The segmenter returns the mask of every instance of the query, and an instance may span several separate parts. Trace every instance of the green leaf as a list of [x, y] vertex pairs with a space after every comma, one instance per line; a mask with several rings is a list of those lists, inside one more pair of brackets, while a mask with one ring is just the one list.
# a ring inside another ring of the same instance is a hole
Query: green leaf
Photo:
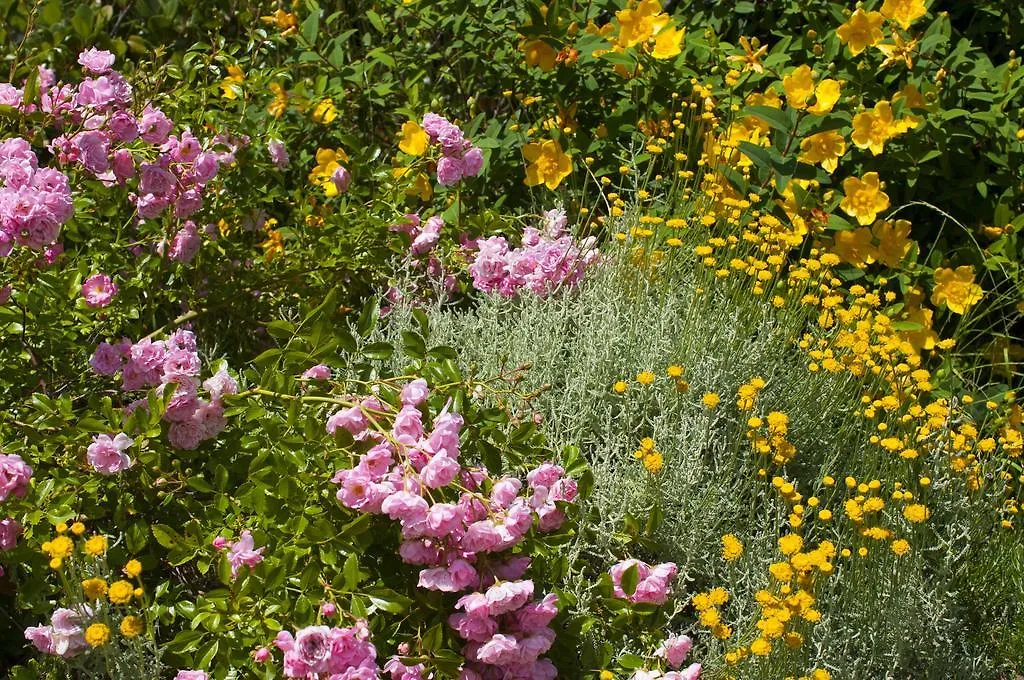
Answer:
[[394, 348], [390, 343], [382, 342], [372, 343], [364, 347], [362, 353], [368, 358], [382, 360], [390, 359], [394, 352]]
[[170, 549], [182, 547], [183, 539], [174, 529], [169, 526], [162, 524], [154, 524], [151, 528], [154, 537], [161, 546]]
[[309, 45], [315, 45], [319, 29], [319, 24], [320, 20], [319, 15], [319, 10], [313, 10], [303, 22], [301, 28], [302, 35]]
[[744, 109], [737, 114], [739, 117], [748, 116], [755, 117], [765, 122], [771, 127], [788, 135], [795, 129], [796, 112], [792, 110], [783, 110], [767, 106], [751, 106]]
[[621, 588], [627, 596], [632, 596], [635, 592], [638, 585], [638, 569], [636, 564], [632, 564], [623, 574], [621, 580]]

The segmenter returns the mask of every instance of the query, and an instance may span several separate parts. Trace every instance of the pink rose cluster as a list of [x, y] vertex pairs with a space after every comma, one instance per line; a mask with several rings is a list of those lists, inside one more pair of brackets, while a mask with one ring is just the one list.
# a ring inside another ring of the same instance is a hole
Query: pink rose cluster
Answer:
[[42, 250], [56, 241], [61, 225], [71, 217], [73, 210], [70, 186], [67, 176], [55, 168], [39, 168], [38, 159], [27, 140], [16, 137], [0, 142], [0, 257], [8, 256], [16, 243], [34, 250]]
[[[693, 645], [692, 639], [686, 635], [672, 635], [666, 639], [656, 651], [655, 656], [663, 658], [674, 669], [679, 669], [685, 662]], [[669, 680], [697, 680], [701, 674], [703, 666], [699, 663], [693, 663], [681, 672], [671, 672], [657, 676]]]
[[595, 237], [589, 237], [578, 243], [565, 230], [566, 218], [563, 210], [545, 212], [544, 232], [532, 227], [524, 228], [520, 248], [510, 248], [507, 240], [500, 235], [478, 240], [471, 246], [475, 249], [469, 269], [475, 289], [488, 293], [496, 292], [506, 297], [514, 297], [524, 289], [544, 298], [561, 288], [573, 289], [582, 279], [586, 269], [598, 259]]
[[[0, 502], [5, 502], [9, 497], [23, 498], [27, 493], [33, 470], [18, 454], [6, 454], [0, 453]], [[22, 528], [20, 524], [12, 518], [6, 518], [0, 521], [0, 551], [10, 550], [15, 547]], [[4, 572], [0, 566], [0, 577]]]
[[[121, 374], [123, 390], [130, 391], [158, 388], [165, 394], [173, 392], [162, 418], [170, 424], [168, 435], [171, 445], [177, 449], [194, 450], [202, 442], [216, 437], [227, 425], [222, 400], [222, 396], [238, 393], [238, 383], [223, 369], [203, 382], [199, 381], [201, 366], [194, 335], [190, 330], [178, 329], [166, 340], [152, 340], [147, 338], [135, 343], [127, 339], [115, 344], [104, 342], [99, 345], [89, 361], [96, 374], [107, 376]], [[145, 407], [146, 399], [139, 399], [128, 408]], [[209, 399], [199, 397], [200, 386], [207, 392]]]
[[423, 255], [431, 252], [440, 240], [441, 229], [446, 225], [441, 216], [432, 216], [422, 223], [419, 215], [415, 213], [405, 214], [405, 220], [390, 227], [390, 231], [400, 231], [408, 234], [411, 240], [410, 251], [415, 256]]
[[548, 594], [538, 601], [533, 601], [534, 585], [530, 580], [497, 582], [484, 591], [471, 593], [460, 598], [456, 605], [461, 611], [450, 616], [449, 623], [459, 636], [467, 642], [462, 652], [469, 662], [464, 667], [460, 679], [467, 680], [508, 678], [545, 679], [557, 677], [557, 670], [549, 660], [540, 658], [554, 644], [555, 632], [548, 626], [558, 613], [555, 594]]
[[427, 113], [424, 117], [421, 126], [426, 133], [431, 144], [439, 146], [441, 154], [436, 167], [437, 181], [444, 186], [452, 186], [464, 178], [476, 177], [483, 167], [483, 151], [465, 138], [461, 129], [443, 117], [433, 113]]
[[274, 643], [284, 654], [284, 676], [292, 678], [329, 678], [333, 680], [375, 680], [378, 676], [376, 649], [370, 641], [370, 633], [365, 621], [358, 621], [353, 626], [345, 628], [322, 626], [310, 626], [299, 630], [293, 635], [285, 630], [278, 633]]
[[199, 670], [179, 670], [174, 677], [174, 680], [209, 680], [209, 676], [206, 672]]
[[[340, 486], [336, 496], [342, 505], [363, 512], [386, 515], [400, 524], [402, 540], [398, 553], [406, 563], [421, 566], [418, 587], [449, 593], [486, 589], [459, 601], [471, 609], [454, 615], [450, 623], [467, 642], [465, 678], [554, 678], [554, 666], [538, 657], [549, 649], [555, 634], [545, 627], [556, 612], [553, 595], [532, 603], [533, 582], [520, 580], [530, 565], [529, 557], [500, 558], [500, 554], [521, 543], [536, 523], [542, 533], [557, 530], [566, 519], [557, 502], [572, 502], [578, 494], [576, 483], [558, 466], [547, 462], [527, 474], [528, 495], [521, 495], [523, 482], [510, 476], [491, 481], [485, 469], [464, 467], [459, 463], [462, 416], [443, 410], [433, 418], [431, 429], [424, 426], [429, 389], [425, 381], [419, 378], [403, 386], [398, 396], [401, 407], [397, 412], [374, 395], [331, 415], [326, 426], [331, 433], [342, 427], [369, 447], [354, 468], [338, 471], [332, 481]], [[392, 423], [387, 437], [379, 431], [385, 418]], [[453, 498], [444, 499], [439, 490], [451, 490]], [[449, 488], [458, 479], [461, 493]], [[485, 483], [489, 481], [490, 493], [484, 493]]]
[[218, 550], [228, 549], [227, 559], [231, 567], [232, 578], [236, 580], [242, 567], [245, 566], [251, 569], [263, 561], [263, 553], [266, 547], [255, 548], [255, 542], [249, 530], [242, 530], [238, 541], [231, 543], [225, 538], [218, 536], [213, 542], [214, 548]]
[[[613, 566], [609, 571], [613, 584], [613, 592], [615, 597], [627, 600], [633, 603], [643, 603], [659, 605], [664, 604], [671, 592], [670, 584], [677, 574], [677, 566], [670, 562], [652, 566], [635, 559], [627, 559]], [[637, 570], [638, 582], [633, 594], [627, 595], [622, 587], [622, 580], [624, 573], [634, 565]]]
[[663, 672], [659, 670], [637, 670], [630, 680], [697, 680], [701, 677], [702, 667], [700, 663], [695, 663], [680, 671], [673, 671]]
[[[106, 51], [88, 49], [78, 56], [86, 76], [76, 85], [57, 82], [52, 71], [40, 68], [40, 93], [38, 103], [18, 104], [24, 114], [40, 109], [49, 116], [60, 130], [76, 130], [54, 137], [48, 146], [61, 165], [78, 165], [109, 186], [134, 180], [132, 200], [141, 218], [154, 219], [168, 209], [177, 218], [185, 219], [203, 207], [203, 189], [217, 174], [221, 164], [234, 155], [213, 150], [220, 140], [205, 144], [188, 131], [172, 136], [174, 122], [157, 107], [148, 103], [138, 115], [131, 110], [134, 100], [132, 87], [120, 73], [112, 70], [114, 56]], [[10, 84], [0, 85], [0, 104], [11, 102], [23, 91]], [[50, 243], [56, 236], [56, 229], [51, 227], [33, 238], [33, 242]], [[47, 179], [48, 189], [61, 188], [58, 176]]]
[[25, 639], [31, 642], [41, 652], [45, 654], [69, 658], [79, 654], [88, 648], [84, 635], [88, 620], [92, 615], [91, 609], [84, 605], [78, 610], [63, 608], [59, 608], [54, 611], [49, 625], [29, 627], [24, 632]]

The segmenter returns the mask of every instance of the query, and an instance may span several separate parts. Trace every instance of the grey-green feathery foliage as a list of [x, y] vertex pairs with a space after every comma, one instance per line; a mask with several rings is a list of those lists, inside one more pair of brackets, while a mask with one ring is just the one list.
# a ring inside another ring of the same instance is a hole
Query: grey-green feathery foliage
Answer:
[[[481, 296], [473, 308], [427, 307], [432, 343], [458, 348], [461, 364], [485, 376], [528, 363], [525, 391], [539, 390], [532, 409], [542, 415], [551, 446], [579, 445], [592, 467], [596, 482], [586, 512], [593, 521], [571, 550], [598, 564], [609, 565], [626, 556], [624, 529], [631, 521], [644, 528], [657, 501], [663, 521], [653, 523], [645, 554], [628, 554], [651, 562], [676, 561], [688, 592], [722, 586], [732, 595], [722, 614], [735, 630], [726, 645], [695, 625], [692, 608], [673, 619], [696, 635], [709, 677], [721, 677], [723, 652], [752, 639], [759, 607], [753, 595], [770, 584], [769, 565], [782, 559], [776, 539], [787, 531], [788, 507], [770, 483], [778, 468], [761, 471], [746, 438], [748, 415], [735, 409], [737, 388], [756, 375], [765, 381], [756, 412], [781, 411], [789, 416], [789, 439], [798, 451], [784, 472], [805, 498], [815, 494], [837, 517], [832, 523], [808, 521], [803, 534], [807, 546], [829, 539], [842, 549], [851, 539], [839, 529], [843, 494], [822, 485], [824, 475], [882, 480], [888, 490], [899, 464], [870, 444], [871, 425], [858, 416], [861, 398], [873, 379], [807, 369], [808, 357], [795, 343], [808, 328], [809, 312], [797, 304], [776, 310], [769, 293], [753, 297], [740, 285], [692, 273], [683, 258], [653, 268], [649, 252], [637, 260], [624, 249], [593, 270], [580, 288], [542, 299], [527, 294], [516, 299]], [[967, 567], [976, 564], [990, 578], [999, 549], [979, 544], [980, 525], [970, 518], [991, 518], [992, 507], [963, 493], [963, 482], [951, 474], [934, 475], [929, 502], [934, 521], [917, 530], [923, 548], [897, 559], [883, 539], [869, 559], [835, 559], [837, 572], [818, 589], [819, 623], [802, 626], [806, 639], [801, 648], [773, 653], [743, 677], [780, 678], [826, 667], [834, 678], [909, 678], [998, 677], [985, 636], [1007, 628], [979, 629], [985, 617], [1021, 618], [1010, 589], [987, 605]], [[415, 327], [409, 308], [395, 307], [376, 337], [401, 347], [401, 332]], [[643, 437], [652, 437], [665, 460], [661, 473], [651, 476], [632, 455]], [[731, 564], [721, 558], [721, 536], [729, 532], [741, 537], [747, 550]], [[684, 365], [689, 391], [681, 391], [666, 373], [668, 365]], [[721, 406], [708, 410], [700, 401], [706, 391], [721, 394]], [[641, 371], [653, 371], [656, 381], [647, 387], [634, 379]], [[611, 386], [620, 379], [629, 382], [626, 394], [615, 394]], [[408, 361], [398, 351], [393, 359], [398, 368]]]

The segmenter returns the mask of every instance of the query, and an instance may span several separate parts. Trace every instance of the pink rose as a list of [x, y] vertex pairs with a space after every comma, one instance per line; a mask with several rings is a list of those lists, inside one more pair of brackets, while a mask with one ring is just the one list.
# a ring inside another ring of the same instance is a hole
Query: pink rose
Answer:
[[114, 64], [115, 58], [111, 52], [103, 50], [98, 50], [94, 48], [90, 48], [81, 52], [78, 56], [78, 62], [86, 71], [97, 75], [101, 75], [108, 72]]
[[18, 454], [6, 454], [0, 453], [0, 502], [5, 501], [9, 496], [24, 497], [28, 491], [29, 481], [32, 475], [32, 468], [24, 462]]
[[112, 438], [108, 435], [95, 435], [93, 443], [87, 448], [87, 457], [89, 462], [97, 472], [108, 475], [117, 473], [131, 467], [135, 463], [124, 451], [134, 444], [134, 440], [122, 432]]
[[252, 569], [263, 560], [262, 554], [266, 547], [254, 548], [254, 541], [250, 531], [245, 530], [241, 532], [239, 540], [231, 545], [227, 558], [231, 566], [232, 578], [237, 578], [240, 570], [242, 566], [246, 566]]
[[118, 288], [108, 275], [101, 273], [97, 273], [87, 278], [83, 283], [81, 291], [87, 305], [92, 308], [101, 308], [107, 306], [111, 302], [118, 292]]

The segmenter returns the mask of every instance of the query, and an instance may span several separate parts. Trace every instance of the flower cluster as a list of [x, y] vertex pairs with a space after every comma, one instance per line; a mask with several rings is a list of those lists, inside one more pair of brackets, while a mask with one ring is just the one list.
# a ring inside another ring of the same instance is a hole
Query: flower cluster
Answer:
[[294, 678], [317, 678], [321, 675], [348, 680], [371, 680], [378, 677], [378, 668], [376, 660], [376, 649], [370, 641], [370, 632], [365, 622], [361, 621], [350, 627], [344, 628], [321, 626], [310, 626], [297, 631], [294, 636], [286, 631], [280, 631], [275, 640], [275, 645], [284, 652], [284, 676]]
[[[340, 486], [336, 496], [344, 506], [369, 513], [386, 515], [401, 524], [402, 542], [398, 551], [406, 563], [422, 566], [417, 584], [422, 588], [451, 593], [487, 588], [485, 592], [473, 592], [458, 601], [462, 614], [453, 614], [449, 622], [468, 643], [463, 652], [469, 663], [465, 677], [496, 677], [502, 671], [513, 677], [554, 677], [554, 666], [538, 657], [549, 649], [555, 635], [546, 625], [557, 612], [553, 595], [532, 604], [533, 582], [519, 580], [531, 564], [527, 557], [479, 559], [485, 555], [501, 553], [522, 542], [536, 521], [541, 532], [556, 531], [566, 519], [557, 502], [573, 502], [578, 492], [574, 481], [565, 477], [563, 468], [547, 462], [527, 474], [528, 497], [520, 494], [524, 484], [512, 476], [491, 481], [486, 470], [464, 467], [459, 463], [462, 416], [442, 410], [434, 419], [429, 435], [423, 423], [424, 408], [430, 393], [426, 381], [418, 379], [403, 386], [398, 397], [402, 408], [397, 412], [374, 395], [331, 415], [326, 426], [331, 433], [343, 427], [359, 441], [372, 443], [355, 468], [338, 471], [332, 481]], [[439, 501], [437, 491], [447, 488], [458, 479], [463, 490], [453, 502]], [[389, 431], [384, 430], [379, 421], [385, 417], [394, 421]], [[489, 496], [482, 493], [486, 481], [491, 482]]]
[[[22, 498], [27, 494], [30, 479], [32, 475], [32, 469], [18, 454], [6, 454], [0, 453], [0, 502], [6, 501], [9, 497]], [[5, 518], [0, 521], [0, 551], [5, 551], [13, 549], [21, 532], [22, 528], [19, 522], [12, 518]], [[0, 577], [4, 572], [0, 566]]]
[[[130, 391], [158, 388], [165, 393], [173, 392], [162, 418], [170, 424], [168, 435], [171, 445], [179, 449], [193, 450], [203, 441], [216, 437], [226, 426], [222, 396], [238, 392], [237, 382], [223, 369], [200, 384], [209, 396], [209, 400], [199, 397], [201, 363], [196, 347], [195, 335], [190, 331], [179, 328], [166, 340], [153, 340], [146, 338], [134, 343], [127, 339], [115, 344], [102, 342], [89, 361], [95, 373], [106, 376], [121, 374], [123, 390]], [[143, 398], [133, 403], [130, 408], [145, 407], [147, 402]]]
[[426, 113], [422, 122], [422, 129], [431, 144], [439, 145], [441, 153], [436, 169], [438, 183], [444, 186], [452, 186], [464, 178], [477, 176], [481, 171], [484, 160], [482, 150], [465, 138], [461, 129], [443, 117], [432, 113]]
[[69, 179], [57, 169], [39, 167], [38, 159], [27, 140], [16, 137], [0, 142], [0, 258], [9, 255], [16, 243], [35, 250], [42, 250], [57, 240], [61, 225], [71, 217], [73, 210]]
[[[643, 603], [659, 605], [664, 604], [671, 592], [670, 583], [677, 574], [677, 566], [670, 562], [652, 566], [642, 561], [634, 559], [626, 559], [613, 566], [609, 571], [613, 585], [613, 593], [617, 598], [624, 599], [636, 604]], [[623, 578], [626, 572], [635, 566], [637, 577], [637, 583], [632, 593], [627, 594], [623, 588]]]
[[421, 217], [415, 213], [405, 214], [405, 220], [390, 227], [391, 231], [399, 231], [407, 233], [411, 240], [410, 252], [417, 257], [431, 252], [440, 240], [440, 233], [445, 224], [442, 216], [433, 216], [427, 219], [425, 223], [421, 223]]
[[85, 638], [85, 622], [91, 617], [92, 611], [88, 606], [81, 606], [78, 610], [66, 608], [58, 608], [53, 612], [49, 625], [29, 627], [25, 630], [24, 635], [41, 653], [69, 658], [81, 653], [89, 648]]
[[514, 297], [524, 288], [543, 298], [563, 287], [572, 288], [581, 281], [587, 267], [598, 260], [595, 238], [589, 237], [578, 244], [565, 230], [567, 220], [564, 210], [556, 209], [544, 213], [543, 233], [534, 227], [527, 227], [522, 234], [521, 248], [510, 248], [505, 237], [497, 236], [477, 240], [475, 255], [469, 269], [474, 287], [483, 292], [497, 292], [506, 297]]

